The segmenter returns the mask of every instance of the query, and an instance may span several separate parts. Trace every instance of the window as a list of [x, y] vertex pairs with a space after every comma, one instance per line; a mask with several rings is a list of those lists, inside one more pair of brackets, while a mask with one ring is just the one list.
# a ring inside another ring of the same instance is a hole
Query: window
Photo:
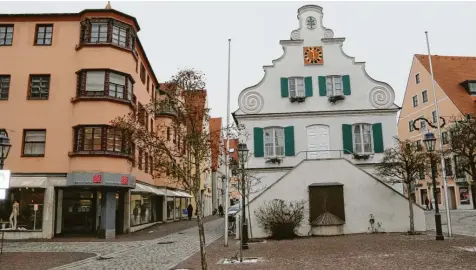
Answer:
[[92, 23], [91, 25], [91, 29], [90, 38], [89, 42], [94, 43], [105, 43], [107, 42], [107, 38], [108, 24], [106, 23]]
[[52, 44], [53, 26], [52, 24], [42, 25], [40, 24], [36, 26], [35, 45], [45, 45], [47, 46]]
[[0, 75], [0, 100], [8, 100], [9, 95], [10, 79], [10, 75]]
[[137, 115], [138, 119], [137, 119], [140, 124], [145, 126], [147, 122], [146, 117], [146, 112], [144, 107], [140, 102], [138, 105], [138, 111]]
[[[134, 83], [128, 75], [123, 73], [107, 70], [84, 70], [79, 72], [78, 79], [78, 96], [99, 97], [110, 97], [116, 99], [121, 99], [129, 101], [132, 101], [133, 97], [133, 85]], [[85, 80], [84, 85], [82, 82]]]
[[432, 111], [432, 121], [433, 123], [437, 123], [437, 118], [436, 111]]
[[154, 132], [153, 122], [153, 119], [150, 119], [150, 129], [152, 136]]
[[[427, 125], [426, 121], [422, 120], [420, 120], [420, 129], [423, 131], [427, 130], [426, 129], [426, 123]], [[425, 116], [420, 116], [423, 117]]]
[[412, 120], [410, 120], [409, 123], [409, 130], [410, 132], [414, 131], [414, 129], [413, 125], [414, 121]]
[[423, 91], [422, 92], [422, 103], [426, 103], [428, 100], [428, 92], [429, 91], [425, 90]]
[[353, 131], [354, 153], [371, 153], [373, 152], [372, 145], [372, 125], [368, 124], [357, 124], [353, 126]]
[[74, 128], [75, 130], [75, 141], [74, 152], [76, 153], [84, 151], [101, 151], [101, 152], [105, 151], [111, 154], [117, 153], [129, 155], [132, 153], [132, 146], [127, 140], [126, 135], [124, 131], [113, 127], [107, 126], [78, 126]]
[[140, 74], [141, 81], [145, 84], [146, 76], [145, 68], [143, 64], [144, 63], [141, 63]]
[[418, 97], [416, 94], [415, 97], [414, 95], [412, 99], [413, 103], [413, 107], [417, 107], [418, 105]]
[[30, 75], [30, 83], [28, 99], [32, 99], [47, 100], [49, 96], [50, 84], [50, 75]]
[[138, 160], [138, 169], [142, 170], [143, 155], [143, 151], [140, 147], [139, 149]]
[[171, 134], [170, 127], [167, 127], [167, 140], [170, 141]]
[[265, 128], [264, 131], [265, 153], [265, 157], [277, 157], [284, 156], [285, 152], [285, 148], [284, 143], [285, 142], [284, 135], [284, 128], [276, 127], [272, 128]]
[[[469, 91], [471, 95], [476, 95], [476, 82], [470, 82], [472, 83], [468, 83]], [[1, 34], [0, 32], [0, 36], [1, 38]]]
[[23, 144], [23, 156], [30, 156], [43, 157], [45, 153], [46, 131], [47, 130], [24, 130], [24, 132], [23, 137], [24, 135]]
[[424, 168], [420, 168], [419, 171], [419, 178], [420, 180], [424, 180], [425, 178], [425, 172]]
[[418, 140], [415, 142], [417, 151], [422, 151], [422, 144], [421, 140]]
[[147, 152], [145, 152], [144, 155], [144, 169], [145, 173], [148, 173], [149, 169], [148, 171], [149, 167], [149, 157]]
[[154, 160], [152, 155], [149, 156], [150, 161], [148, 162], [150, 162], [149, 165], [149, 170], [150, 174], [153, 174], [154, 164]]
[[292, 78], [288, 78], [288, 82], [289, 94], [290, 97], [304, 97], [305, 95], [305, 87], [304, 78], [302, 77], [290, 77]]
[[449, 132], [446, 131], [442, 132], [442, 143], [445, 145], [449, 143], [449, 138], [448, 133]]
[[147, 84], [146, 89], [149, 94], [149, 92], [150, 88], [149, 90], [150, 84], [150, 78], [151, 77], [147, 76]]
[[0, 25], [0, 46], [11, 46], [12, 44], [13, 38], [13, 34], [14, 26], [12, 25]]
[[126, 47], [127, 41], [127, 29], [118, 25], [114, 25], [112, 29], [112, 43], [123, 47]]
[[343, 91], [342, 77], [340, 76], [327, 76], [326, 78], [326, 82], [327, 96], [339, 96], [344, 94]]
[[420, 82], [420, 75], [418, 72], [415, 76], [415, 80], [416, 84], [419, 84]]
[[446, 175], [449, 176], [453, 176], [453, 174], [451, 158], [445, 158], [445, 167]]
[[460, 158], [459, 156], [454, 156], [455, 169], [455, 173], [457, 178], [465, 178], [465, 173], [461, 165]]

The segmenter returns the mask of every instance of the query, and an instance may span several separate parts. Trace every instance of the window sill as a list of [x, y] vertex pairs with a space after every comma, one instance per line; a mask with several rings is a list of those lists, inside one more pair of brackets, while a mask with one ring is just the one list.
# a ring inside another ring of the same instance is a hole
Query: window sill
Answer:
[[45, 156], [44, 154], [34, 155], [22, 154], [21, 157], [32, 158], [41, 157], [45, 157]]
[[104, 43], [81, 43], [78, 45], [76, 45], [76, 52], [84, 47], [109, 47], [123, 51], [131, 53], [133, 57], [134, 57], [137, 62], [138, 58], [138, 57], [134, 52], [132, 48], [125, 47], [118, 45], [117, 45], [113, 43], [108, 42]]
[[116, 103], [124, 104], [128, 105], [133, 109], [135, 109], [136, 105], [136, 104], [129, 100], [122, 99], [108, 96], [78, 96], [80, 97], [75, 97], [71, 98], [71, 102], [74, 103], [76, 103], [82, 101], [108, 101]]
[[34, 97], [27, 97], [27, 100], [48, 100], [48, 98], [46, 97], [38, 97], [40, 98]]
[[0, 100], [8, 100], [8, 98], [0, 98]]
[[101, 151], [84, 151], [70, 152], [67, 154], [71, 157], [107, 157], [120, 158], [124, 158], [129, 160], [133, 160], [132, 156], [130, 154], [118, 152], [110, 151], [105, 151], [99, 150]]

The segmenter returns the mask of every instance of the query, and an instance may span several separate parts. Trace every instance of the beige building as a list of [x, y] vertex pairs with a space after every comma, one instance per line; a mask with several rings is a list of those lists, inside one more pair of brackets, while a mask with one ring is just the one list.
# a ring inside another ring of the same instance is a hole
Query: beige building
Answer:
[[[110, 127], [110, 120], [134, 110], [138, 110], [155, 98], [159, 83], [137, 34], [140, 28], [136, 18], [112, 9], [101, 9], [62, 14], [0, 14], [0, 113], [2, 117], [0, 127], [6, 128], [11, 139], [12, 148], [4, 168], [12, 171], [11, 187], [7, 192], [7, 200], [0, 202], [0, 225], [8, 227], [7, 221], [14, 201], [18, 201], [20, 205], [18, 227], [25, 231], [7, 233], [5, 238], [51, 238], [58, 234], [98, 234], [109, 239], [118, 234], [137, 230], [168, 219], [179, 219], [190, 198], [185, 192], [166, 186], [164, 179], [151, 177], [150, 158], [125, 140], [124, 132]], [[145, 114], [143, 122], [151, 131], [166, 118], [163, 113], [155, 116]], [[133, 166], [134, 159], [140, 166]]]
[[[476, 112], [475, 102], [476, 98], [476, 81], [471, 81], [476, 79], [476, 57], [442, 56], [432, 55], [432, 61], [435, 81], [436, 97], [440, 115], [446, 123], [442, 130], [442, 140], [444, 147], [449, 147], [450, 137], [446, 130], [452, 117], [460, 117], [467, 114]], [[398, 138], [415, 141], [420, 144], [423, 151], [424, 145], [422, 141], [425, 132], [432, 131], [437, 138], [439, 133], [426, 123], [417, 123], [418, 131], [413, 129], [413, 121], [420, 117], [424, 117], [432, 122], [436, 122], [436, 115], [429, 63], [429, 57], [425, 55], [414, 55], [403, 103], [398, 123]], [[468, 186], [467, 177], [464, 172], [455, 168], [455, 158], [451, 155], [445, 157], [449, 202], [450, 209], [473, 209], [475, 191]], [[430, 177], [422, 172], [412, 195], [418, 204], [424, 205], [425, 198], [433, 199], [433, 191]], [[445, 208], [445, 191], [442, 184], [442, 178], [437, 178], [439, 194], [436, 198], [441, 208]], [[436, 146], [439, 150], [439, 142]]]

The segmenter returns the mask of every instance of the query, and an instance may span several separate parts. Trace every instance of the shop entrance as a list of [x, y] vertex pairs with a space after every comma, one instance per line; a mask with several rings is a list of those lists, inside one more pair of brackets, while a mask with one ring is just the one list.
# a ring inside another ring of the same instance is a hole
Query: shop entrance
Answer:
[[65, 189], [63, 195], [62, 211], [63, 223], [63, 233], [76, 234], [94, 233], [96, 225], [96, 218], [97, 209], [96, 205], [97, 199], [97, 192], [93, 192], [93, 190], [87, 190], [83, 189], [79, 190], [75, 189]]

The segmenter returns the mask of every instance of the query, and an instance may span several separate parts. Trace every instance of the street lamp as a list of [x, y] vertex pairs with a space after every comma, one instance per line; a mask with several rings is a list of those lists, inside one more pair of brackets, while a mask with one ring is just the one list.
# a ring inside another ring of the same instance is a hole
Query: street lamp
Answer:
[[10, 139], [6, 130], [4, 129], [0, 129], [0, 170], [3, 170], [4, 165], [4, 161], [8, 156], [9, 152], [11, 148]]
[[[242, 211], [241, 209], [242, 217], [241, 221], [242, 219], [241, 226], [242, 224], [241, 237], [241, 249], [247, 249], [249, 248], [248, 243], [248, 226], [245, 213], [246, 195], [245, 172], [245, 164], [247, 161], [249, 150], [247, 149], [247, 145], [243, 143], [239, 143], [238, 147], [239, 157], [240, 162], [241, 166], [242, 180], [241, 178], [242, 200]], [[240, 257], [243, 258], [243, 256]]]
[[431, 173], [433, 189], [433, 196], [435, 199], [435, 216], [436, 236], [436, 240], [444, 240], [444, 237], [442, 233], [442, 229], [441, 216], [439, 212], [439, 209], [437, 197], [436, 172], [436, 161], [433, 154], [435, 150], [436, 138], [432, 132], [428, 132], [424, 137], [423, 141], [425, 145], [427, 150], [430, 154], [431, 166]]

